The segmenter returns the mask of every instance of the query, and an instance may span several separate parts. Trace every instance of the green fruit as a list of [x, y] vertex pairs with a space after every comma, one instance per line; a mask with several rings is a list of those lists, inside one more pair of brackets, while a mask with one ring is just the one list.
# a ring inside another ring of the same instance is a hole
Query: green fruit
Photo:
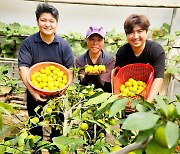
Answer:
[[84, 131], [83, 130], [79, 130], [79, 134], [82, 136], [84, 136]]
[[49, 106], [53, 109], [55, 109], [57, 107], [54, 105]]
[[60, 101], [58, 104], [59, 107], [62, 107], [63, 105], [62, 101], [61, 103]]
[[103, 120], [102, 119], [98, 119], [97, 122], [102, 123], [103, 123]]
[[72, 114], [72, 116], [77, 116], [80, 112], [79, 108], [78, 110], [77, 108]]
[[31, 134], [31, 135], [28, 136], [28, 140], [29, 139], [35, 140], [35, 136]]
[[[176, 115], [177, 111], [176, 113], [176, 106], [174, 104], [165, 105], [167, 106], [168, 114], [167, 112], [167, 117], [171, 118]], [[161, 107], [160, 111], [161, 115], [165, 116], [166, 118], [166, 115], [164, 111], [164, 109], [163, 111]]]
[[132, 151], [133, 152], [128, 152], [128, 154], [136, 154], [136, 153]]
[[166, 148], [168, 148], [167, 143], [165, 132], [165, 125], [162, 125], [158, 127], [155, 131], [153, 138], [156, 143], [160, 146]]
[[93, 71], [93, 66], [91, 65], [86, 65], [84, 71], [86, 72], [84, 73], [89, 73]]
[[100, 150], [95, 150], [94, 152], [97, 154], [102, 154]]
[[6, 141], [4, 144], [7, 146], [10, 146], [11, 145], [10, 141]]
[[108, 116], [110, 112], [110, 110], [106, 110], [105, 113], [106, 116]]
[[86, 121], [90, 119], [88, 117], [84, 117], [83, 120]]
[[104, 65], [99, 65], [99, 69], [103, 72], [107, 71], [106, 70], [106, 66]]
[[114, 119], [112, 119], [108, 122], [112, 125], [116, 125], [116, 120]]
[[101, 138], [105, 137], [105, 134], [101, 132], [99, 135]]
[[37, 117], [35, 117], [31, 120], [35, 123], [38, 123], [39, 122], [39, 118]]
[[88, 129], [88, 124], [86, 123], [82, 123], [80, 127], [83, 131], [89, 130]]
[[91, 111], [93, 110], [89, 109], [86, 111], [90, 114], [93, 112]]
[[123, 149], [118, 145], [114, 145], [116, 146], [112, 147], [110, 151], [112, 152], [117, 151]]
[[167, 109], [168, 107], [168, 117], [174, 117], [172, 116], [176, 115], [176, 106], [173, 104], [169, 104], [171, 105], [168, 105]]
[[50, 107], [46, 109], [47, 114], [48, 113], [52, 113], [52, 107], [51, 109]]
[[90, 95], [90, 96], [94, 94], [95, 92], [92, 90], [87, 93]]

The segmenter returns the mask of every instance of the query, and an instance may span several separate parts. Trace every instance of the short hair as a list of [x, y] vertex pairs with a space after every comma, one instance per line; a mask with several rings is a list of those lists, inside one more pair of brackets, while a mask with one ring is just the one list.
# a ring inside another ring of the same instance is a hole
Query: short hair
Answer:
[[140, 26], [143, 30], [147, 30], [145, 31], [147, 32], [150, 25], [150, 23], [148, 19], [145, 15], [143, 15], [133, 14], [129, 16], [124, 23], [124, 28], [126, 35], [131, 33], [136, 25]]
[[52, 16], [56, 19], [57, 23], [59, 18], [59, 13], [57, 9], [53, 6], [48, 4], [49, 3], [39, 3], [41, 4], [37, 4], [39, 5], [37, 6], [35, 14], [36, 14], [36, 19], [37, 21], [40, 17], [42, 13], [48, 13], [52, 14]]

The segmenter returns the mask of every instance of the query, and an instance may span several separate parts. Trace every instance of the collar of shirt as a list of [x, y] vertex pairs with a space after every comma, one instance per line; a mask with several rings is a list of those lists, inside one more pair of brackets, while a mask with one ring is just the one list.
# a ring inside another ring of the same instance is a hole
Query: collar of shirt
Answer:
[[86, 65], [96, 65], [97, 64], [98, 65], [103, 64], [104, 60], [104, 54], [103, 50], [102, 50], [100, 55], [98, 59], [96, 64], [93, 64], [91, 59], [89, 55], [89, 51], [88, 49], [86, 56]]
[[[40, 32], [39, 32], [35, 34], [35, 42], [45, 42], [41, 39], [40, 35]], [[54, 39], [52, 43], [59, 43], [58, 37], [57, 34], [53, 34], [55, 35]]]

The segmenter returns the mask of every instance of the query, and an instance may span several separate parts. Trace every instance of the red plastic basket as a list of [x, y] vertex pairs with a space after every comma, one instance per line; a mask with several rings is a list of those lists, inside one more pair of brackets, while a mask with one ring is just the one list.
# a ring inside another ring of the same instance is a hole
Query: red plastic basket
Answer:
[[139, 63], [133, 63], [135, 64], [130, 64], [123, 67], [122, 68], [118, 67], [115, 68], [112, 74], [112, 79], [113, 93], [118, 94], [120, 93], [120, 86], [126, 82], [129, 78], [132, 78], [136, 80], [140, 80], [146, 83], [146, 86], [144, 90], [140, 93], [145, 99], [147, 98], [149, 94], [150, 88], [154, 79], [154, 69], [151, 65], [147, 64]]

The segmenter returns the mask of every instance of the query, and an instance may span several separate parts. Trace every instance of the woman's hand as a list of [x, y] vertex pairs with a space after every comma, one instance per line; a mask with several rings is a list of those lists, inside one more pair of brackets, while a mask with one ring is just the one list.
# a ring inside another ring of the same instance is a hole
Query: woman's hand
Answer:
[[86, 73], [84, 74], [91, 75], [100, 75], [106, 71], [106, 67], [103, 65], [93, 65], [95, 66], [90, 65], [86, 65], [85, 68], [84, 72]]
[[85, 74], [90, 75], [101, 75], [102, 73], [102, 71], [101, 71], [97, 70], [99, 71], [93, 72], [93, 71], [85, 73]]

